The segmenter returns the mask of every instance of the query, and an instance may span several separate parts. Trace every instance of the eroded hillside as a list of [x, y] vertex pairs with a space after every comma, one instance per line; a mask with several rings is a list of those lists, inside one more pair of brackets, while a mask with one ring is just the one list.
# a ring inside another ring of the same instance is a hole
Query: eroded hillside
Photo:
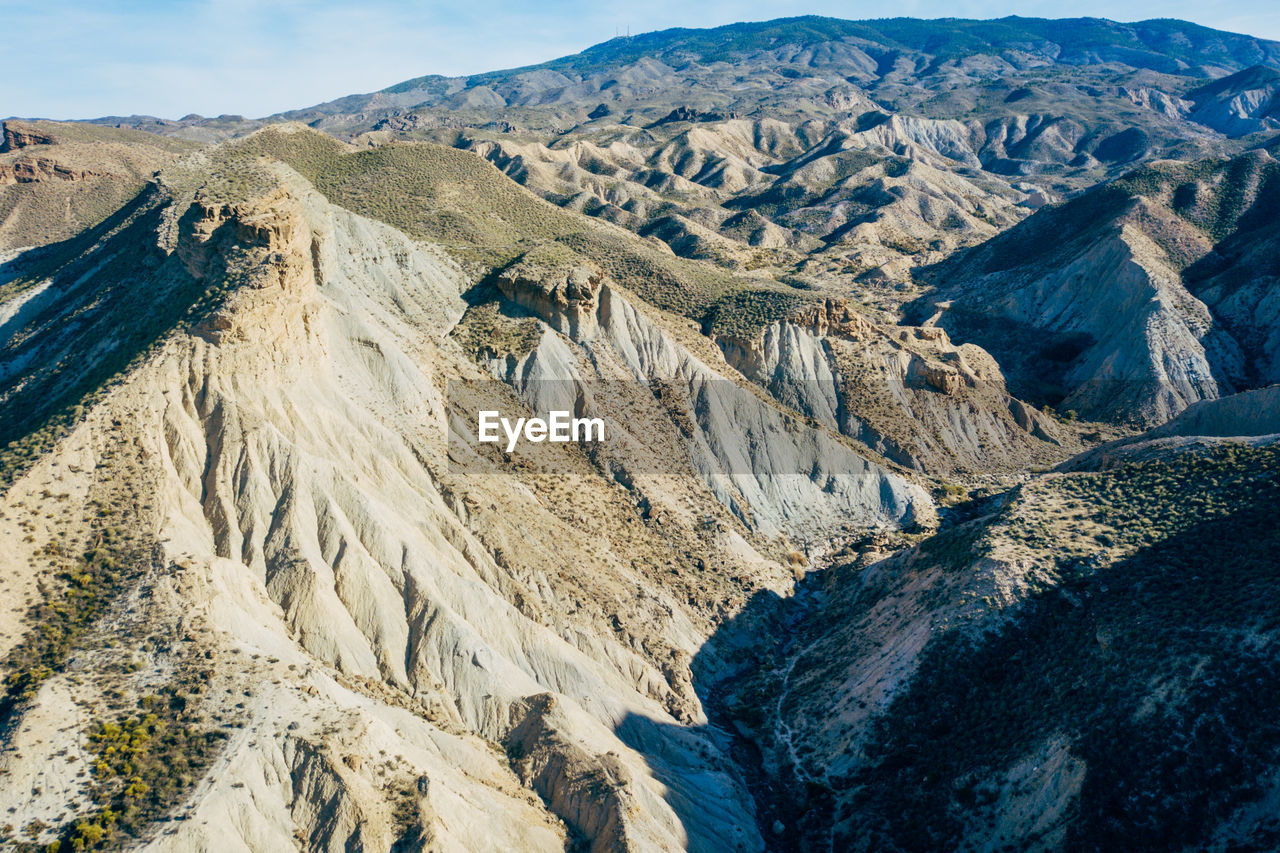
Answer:
[[[78, 254], [41, 254], [15, 268], [6, 323], [6, 476], [7, 675], [5, 807], [26, 818], [10, 837], [143, 840], [156, 847], [367, 844], [507, 849], [583, 842], [596, 849], [761, 848], [752, 800], [722, 734], [709, 727], [690, 665], [710, 634], [763, 589], [784, 597], [813, 555], [860, 528], [931, 525], [929, 486], [819, 419], [791, 409], [733, 367], [698, 324], [632, 293], [618, 245], [649, 259], [639, 238], [547, 206], [471, 155], [423, 146], [376, 156], [424, 157], [421, 175], [456, 193], [460, 179], [513, 199], [507, 206], [476, 198], [467, 221], [424, 192], [405, 215], [425, 232], [453, 227], [455, 254], [335, 204], [321, 192], [350, 155], [309, 130], [285, 129], [186, 157], [164, 172], [117, 224]], [[540, 388], [572, 389], [619, 434], [606, 461], [576, 448], [515, 461], [450, 439], [475, 421], [474, 401], [452, 383], [540, 410]], [[495, 247], [470, 229], [510, 227], [510, 216], [544, 216], [569, 255], [530, 249], [494, 283], [459, 266]], [[556, 290], [550, 258], [587, 276], [572, 296]], [[339, 161], [311, 171], [314, 185], [267, 149], [306, 168], [316, 145]], [[751, 282], [695, 266], [693, 271], [730, 292], [753, 292]], [[726, 646], [704, 675], [732, 667], [737, 650]], [[191, 769], [170, 780], [162, 769], [181, 753]], [[130, 745], [128, 766], [112, 764], [122, 738]], [[449, 178], [450, 163], [474, 176]], [[689, 263], [670, 260], [673, 278]]]
[[1277, 382], [1277, 299], [1274, 236], [1280, 193], [1280, 164], [1266, 151], [1254, 151], [1231, 160], [1163, 162], [1137, 170], [1061, 206], [1045, 210], [989, 242], [939, 265], [931, 273], [940, 286], [917, 303], [915, 314], [938, 313], [938, 323], [964, 339], [988, 346], [1009, 369], [1017, 392], [1100, 419], [1129, 419], [1146, 426], [1161, 423], [1191, 403]]
[[[461, 79], [430, 77], [288, 114], [290, 121], [109, 119], [94, 124], [6, 121], [0, 178], [0, 845], [15, 849], [784, 851], [990, 849], [1268, 849], [1278, 842], [1275, 665], [1277, 346], [1275, 43], [1169, 21], [839, 21], [805, 18], [616, 40], [547, 65]], [[482, 412], [598, 418], [607, 440], [503, 446], [477, 440]]]
[[779, 732], [771, 756], [792, 788], [781, 818], [794, 828], [778, 842], [801, 849], [904, 850], [1007, 847], [1026, 850], [1267, 846], [1276, 839], [1274, 774], [1277, 766], [1275, 620], [1268, 602], [1276, 579], [1274, 507], [1278, 458], [1273, 435], [1268, 446], [1253, 448], [1218, 441], [1110, 465], [1106, 471], [1046, 475], [1007, 495], [986, 514], [874, 565], [835, 568], [785, 667], [764, 667], [740, 694], [743, 707], [775, 695], [750, 722]]

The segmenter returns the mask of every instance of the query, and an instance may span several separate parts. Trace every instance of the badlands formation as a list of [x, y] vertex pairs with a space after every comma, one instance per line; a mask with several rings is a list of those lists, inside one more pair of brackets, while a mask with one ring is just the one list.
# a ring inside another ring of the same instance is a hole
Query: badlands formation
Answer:
[[[793, 20], [623, 38], [544, 66], [461, 79], [427, 78], [268, 119], [5, 121], [0, 189], [0, 845], [17, 850], [261, 851], [1270, 849], [1280, 840], [1280, 676], [1276, 646], [1280, 273], [1276, 268], [1280, 44], [1173, 23]], [[476, 440], [482, 412], [600, 419], [606, 441], [493, 444]]]

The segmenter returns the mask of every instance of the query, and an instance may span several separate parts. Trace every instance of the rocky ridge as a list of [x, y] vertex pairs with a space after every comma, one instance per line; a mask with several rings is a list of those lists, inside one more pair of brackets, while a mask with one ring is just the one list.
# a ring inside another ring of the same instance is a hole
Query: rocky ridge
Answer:
[[[1058, 207], [1045, 210], [979, 248], [945, 262], [931, 272], [940, 286], [913, 308], [917, 316], [943, 309], [938, 322], [956, 335], [988, 346], [1002, 363], [1009, 364], [1015, 392], [1098, 418], [1127, 418], [1149, 426], [1163, 422], [1192, 403], [1275, 381], [1271, 321], [1275, 308], [1274, 272], [1263, 256], [1271, 242], [1266, 229], [1275, 209], [1277, 162], [1267, 152], [1254, 151], [1232, 160], [1154, 164]], [[1035, 359], [1016, 361], [1012, 353], [1038, 348]]]

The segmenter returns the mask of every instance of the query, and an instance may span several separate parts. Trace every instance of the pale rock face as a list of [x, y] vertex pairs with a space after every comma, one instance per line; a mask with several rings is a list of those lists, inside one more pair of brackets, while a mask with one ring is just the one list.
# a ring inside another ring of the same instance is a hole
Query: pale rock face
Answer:
[[[855, 136], [864, 145], [869, 144], [881, 146], [896, 153], [911, 153], [914, 157], [927, 159], [934, 158], [934, 165], [946, 166], [945, 160], [973, 167], [980, 167], [981, 163], [970, 145], [970, 135], [967, 127], [956, 119], [937, 120], [911, 116], [893, 115], [886, 121], [868, 130], [859, 132]], [[941, 163], [935, 158], [946, 158]]]
[[[559, 762], [590, 761], [597, 748], [609, 744], [625, 755], [630, 753], [601, 723], [615, 725], [629, 714], [662, 715], [661, 709], [623, 698], [632, 692], [624, 679], [523, 620], [479, 581], [487, 569], [469, 565], [477, 550], [421, 469], [425, 435], [410, 444], [367, 414], [371, 409], [406, 424], [438, 417], [442, 399], [406, 352], [406, 343], [431, 349], [431, 339], [401, 342], [367, 319], [372, 311], [387, 312], [409, 326], [407, 299], [435, 308], [437, 322], [461, 315], [456, 276], [442, 260], [425, 258], [391, 289], [352, 272], [362, 267], [386, 269], [341, 222], [340, 213], [330, 257], [342, 259], [324, 274], [319, 293], [335, 292], [332, 311], [344, 312], [319, 322], [314, 343], [291, 341], [290, 354], [319, 349], [334, 372], [319, 383], [290, 381], [273, 388], [260, 375], [252, 389], [227, 387], [239, 371], [233, 361], [258, 354], [210, 352], [197, 343], [193, 357], [204, 364], [202, 384], [186, 393], [203, 405], [169, 409], [167, 433], [182, 435], [203, 423], [218, 427], [217, 441], [194, 439], [190, 445], [217, 450], [174, 465], [208, 471], [204, 482], [187, 484], [192, 497], [204, 493], [204, 516], [212, 521], [217, 555], [239, 560], [262, 581], [307, 651], [346, 672], [390, 681], [413, 691], [424, 679], [440, 681], [454, 697], [463, 724], [489, 739], [503, 742], [516, 722], [508, 708], [547, 686], [594, 710], [570, 712], [576, 752]], [[643, 798], [658, 814], [658, 826], [644, 831], [672, 842], [681, 829], [657, 792]], [[380, 471], [378, 479], [362, 487], [351, 480], [351, 470]], [[406, 285], [423, 281], [452, 291], [452, 310], [447, 292]], [[575, 816], [584, 831], [603, 831], [584, 815]], [[343, 456], [332, 455], [331, 441], [345, 435]], [[320, 414], [299, 425], [287, 411]], [[545, 779], [553, 804], [558, 786], [571, 783]], [[650, 778], [641, 763], [634, 771], [639, 780]]]
[[1185, 290], [1176, 271], [1161, 263], [1159, 250], [1136, 229], [1124, 228], [1108, 236], [1063, 269], [1033, 284], [1025, 300], [1003, 306], [1014, 316], [1045, 327], [1087, 333], [1095, 342], [1086, 358], [1073, 368], [1068, 378], [1077, 389], [1063, 406], [1093, 412], [1134, 404], [1149, 422], [1163, 421], [1195, 400], [1218, 396], [1225, 380], [1212, 366], [1205, 350], [1216, 345], [1230, 350], [1232, 344], [1213, 333], [1208, 309]]
[[[173, 590], [190, 619], [194, 612], [208, 616], [215, 626], [233, 632], [233, 646], [244, 653], [267, 652], [279, 658], [288, 683], [274, 687], [262, 682], [248, 723], [234, 736], [192, 797], [186, 819], [144, 847], [155, 851], [289, 849], [304, 841], [308, 850], [388, 849], [403, 836], [405, 815], [392, 814], [397, 799], [423, 827], [419, 837], [444, 849], [507, 850], [563, 849], [564, 829], [512, 775], [506, 763], [482, 740], [459, 732], [445, 720], [432, 724], [417, 713], [377, 701], [338, 675], [315, 668], [310, 655], [288, 639], [290, 631], [279, 608], [260, 583], [246, 583], [242, 565], [217, 559], [205, 565], [191, 564]], [[285, 663], [311, 673], [300, 678], [288, 674]], [[473, 809], [488, 815], [484, 821], [472, 818]]]
[[[602, 381], [627, 393], [647, 396], [646, 386], [655, 383], [682, 388], [692, 433], [672, 458], [647, 443], [645, 432], [618, 418], [613, 428], [633, 434], [635, 446], [647, 449], [617, 464], [633, 478], [658, 471], [698, 477], [746, 523], [768, 536], [783, 534], [805, 541], [820, 541], [851, 525], [910, 523], [930, 516], [930, 501], [920, 488], [863, 458], [829, 434], [790, 422], [769, 404], [735, 382], [726, 365], [716, 368], [698, 357], [615, 287], [605, 284], [589, 301], [569, 302], [543, 298], [544, 287], [525, 285], [523, 296], [513, 290], [510, 296], [519, 304], [536, 309], [550, 326], [576, 332], [587, 358], [576, 359], [555, 336], [546, 336], [528, 358], [514, 365], [503, 363], [498, 370], [505, 380], [524, 383], [527, 396], [554, 394], [558, 399], [538, 399], [536, 409], [569, 408], [582, 417], [609, 413], [596, 410], [591, 388]], [[596, 306], [595, 318], [580, 317], [583, 306]]]
[[[643, 562], [669, 549], [636, 518], [627, 549], [610, 540], [620, 529], [583, 532], [586, 513], [620, 522], [636, 512], [624, 489], [576, 459], [579, 487], [564, 506], [538, 497], [536, 484], [488, 462], [449, 459], [448, 424], [462, 415], [444, 393], [447, 379], [485, 378], [446, 338], [463, 311], [467, 278], [440, 251], [330, 205], [294, 175], [281, 170], [279, 188], [253, 208], [214, 211], [207, 220], [225, 222], [183, 234], [185, 260], [202, 271], [220, 248], [211, 235], [236, 233], [260, 261], [251, 279], [192, 334], [178, 334], [116, 390], [60, 453], [67, 460], [99, 440], [96, 424], [117, 417], [137, 440], [154, 486], [156, 535], [175, 574], [170, 612], [207, 620], [210, 648], [273, 656], [279, 684], [263, 682], [246, 702], [248, 719], [188, 803], [188, 819], [151, 843], [154, 849], [278, 850], [300, 831], [313, 849], [386, 849], [407, 830], [392, 817], [410, 807], [416, 831], [442, 849], [563, 849], [568, 825], [599, 850], [760, 850], [751, 797], [706, 723], [687, 668], [712, 626]], [[568, 331], [594, 329], [593, 347], [610, 350], [614, 375], [684, 377], [692, 393], [721, 379], [608, 287]], [[836, 491], [814, 515], [822, 521], [854, 509], [866, 517], [901, 519], [929, 500], [918, 488], [860, 460], [865, 479]], [[792, 572], [756, 552], [768, 542], [723, 511], [705, 558], [782, 592]], [[746, 474], [734, 481], [765, 530], [824, 493], [818, 483], [779, 487]], [[663, 522], [671, 536], [718, 506], [710, 488], [686, 484], [681, 513]], [[734, 411], [771, 430], [777, 424], [748, 393]], [[26, 803], [10, 783], [37, 765], [10, 762], [0, 802]], [[585, 352], [547, 328], [544, 338], [566, 365]], [[727, 442], [724, 414], [711, 407], [705, 413], [706, 435]], [[60, 701], [56, 679], [46, 686], [31, 714]], [[797, 437], [794, 452], [825, 454], [824, 443]], [[397, 757], [386, 781], [377, 776], [387, 755]], [[511, 765], [494, 744], [522, 757]], [[21, 761], [42, 762], [40, 748]]]
[[1280, 123], [1269, 113], [1274, 107], [1276, 90], [1263, 88], [1242, 91], [1227, 99], [1208, 101], [1191, 112], [1189, 117], [1193, 120], [1213, 128], [1229, 136], [1242, 136], [1267, 129], [1273, 129]]
[[1267, 217], [1274, 204], [1276, 163], [1265, 151], [1257, 150], [1227, 161], [1159, 162], [1063, 205], [1043, 210], [1008, 232], [939, 266], [936, 292], [915, 307], [936, 309], [935, 321], [984, 345], [999, 357], [1013, 388], [1089, 418], [1148, 427], [1165, 422], [1190, 404], [1276, 381], [1278, 341], [1273, 322], [1280, 307], [1272, 273], [1275, 248]]
[[1035, 328], [1079, 335], [1088, 342], [1081, 357], [1073, 362], [1066, 376], [1068, 395], [1060, 407], [1099, 417], [1131, 417], [1147, 424], [1161, 423], [1192, 403], [1233, 392], [1232, 377], [1242, 375], [1244, 358], [1234, 340], [1214, 324], [1208, 307], [1184, 287], [1180, 274], [1148, 236], [1129, 224], [1109, 228], [1083, 250], [1053, 268], [1046, 268], [1013, 287], [1003, 287], [996, 296], [985, 296], [981, 285], [968, 288], [971, 295], [956, 302], [969, 311], [989, 311]]
[[810, 328], [789, 322], [775, 322], [765, 328], [758, 346], [739, 346], [733, 341], [722, 342], [726, 358], [747, 376], [768, 389], [781, 402], [833, 428], [839, 428], [840, 401], [837, 390], [837, 375], [832, 366], [820, 335]]
[[783, 404], [866, 444], [872, 450], [905, 467], [932, 470], [997, 470], [1001, 464], [1013, 465], [1035, 453], [1062, 458], [1064, 437], [1050, 421], [1007, 393], [997, 365], [988, 353], [974, 345], [953, 346], [944, 330], [930, 325], [914, 328], [873, 324], [838, 300], [828, 300], [822, 307], [788, 320], [767, 326], [757, 341], [720, 340], [726, 359]]
[[1121, 95], [1128, 98], [1132, 103], [1171, 118], [1182, 118], [1187, 116], [1194, 106], [1191, 102], [1175, 97], [1156, 89], [1142, 86], [1131, 89], [1121, 87]]

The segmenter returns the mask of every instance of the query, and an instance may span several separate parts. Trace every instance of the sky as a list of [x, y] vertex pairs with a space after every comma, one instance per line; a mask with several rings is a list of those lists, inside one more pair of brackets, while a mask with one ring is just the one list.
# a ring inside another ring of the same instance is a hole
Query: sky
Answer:
[[261, 116], [331, 100], [342, 95], [374, 91], [403, 80], [428, 74], [463, 75], [536, 63], [577, 52], [627, 30], [636, 33], [675, 27], [708, 27], [741, 21], [814, 14], [853, 19], [893, 16], [993, 18], [1011, 14], [1042, 17], [1093, 16], [1128, 21], [1159, 17], [1184, 19], [1215, 28], [1280, 40], [1280, 1], [1236, 0], [1228, 4], [1189, 0], [898, 0], [891, 4], [861, 0], [758, 0], [749, 4], [724, 0], [654, 0], [626, 3], [603, 0], [545, 0], [519, 3], [490, 0], [365, 0], [359, 3], [301, 0], [0, 0], [0, 17], [8, 34], [1, 41], [5, 70], [0, 73], [0, 115], [65, 119], [137, 114], [176, 118], [192, 113]]

